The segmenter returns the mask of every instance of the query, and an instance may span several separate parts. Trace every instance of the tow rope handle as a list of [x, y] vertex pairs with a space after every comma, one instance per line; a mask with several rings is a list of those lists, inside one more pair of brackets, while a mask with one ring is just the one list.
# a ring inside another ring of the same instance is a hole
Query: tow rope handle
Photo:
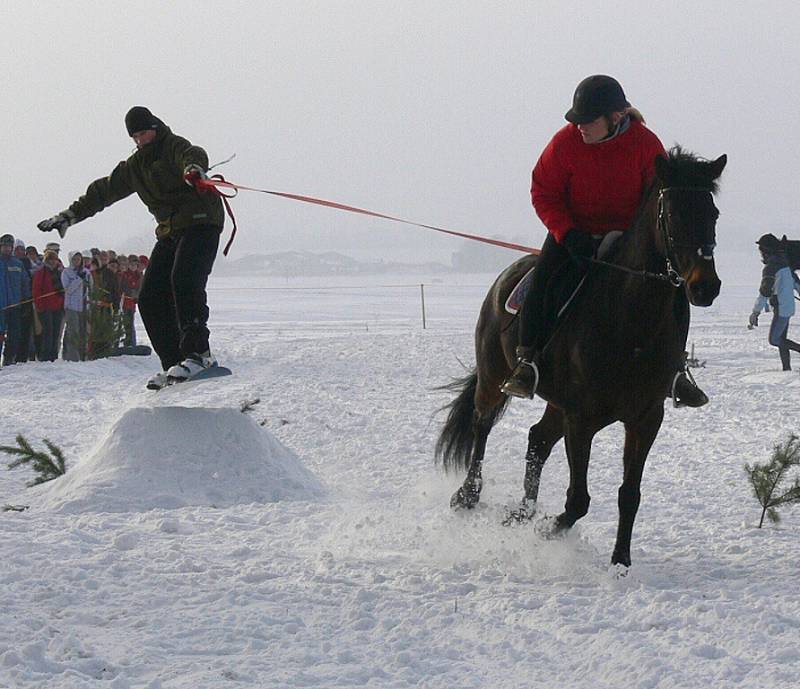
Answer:
[[184, 180], [196, 189], [200, 193], [211, 193], [217, 197], [221, 198], [227, 213], [232, 222], [233, 226], [230, 238], [225, 246], [223, 250], [223, 256], [227, 255], [236, 235], [237, 225], [235, 217], [228, 199], [233, 198], [238, 195], [238, 190], [234, 187], [228, 187], [233, 189], [233, 193], [229, 194], [225, 194], [216, 186], [212, 180], [219, 181], [228, 184], [223, 176], [219, 174], [208, 177], [201, 176], [199, 171], [194, 170], [184, 174]]

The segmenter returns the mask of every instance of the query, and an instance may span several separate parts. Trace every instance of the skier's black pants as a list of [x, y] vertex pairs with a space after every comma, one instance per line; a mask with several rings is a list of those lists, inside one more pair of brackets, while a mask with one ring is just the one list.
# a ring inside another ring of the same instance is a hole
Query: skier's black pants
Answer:
[[164, 370], [180, 362], [190, 354], [206, 352], [209, 348], [208, 315], [206, 283], [213, 266], [219, 243], [221, 228], [207, 225], [198, 225], [183, 230], [178, 236], [159, 239], [152, 251], [142, 282], [138, 301], [142, 319], [151, 342]]

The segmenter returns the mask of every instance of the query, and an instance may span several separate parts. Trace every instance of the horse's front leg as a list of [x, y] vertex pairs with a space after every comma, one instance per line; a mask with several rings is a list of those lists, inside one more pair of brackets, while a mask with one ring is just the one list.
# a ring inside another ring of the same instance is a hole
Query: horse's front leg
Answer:
[[590, 498], [587, 480], [588, 466], [592, 442], [596, 429], [590, 427], [584, 418], [567, 417], [566, 422], [565, 442], [570, 472], [570, 477], [564, 511], [556, 517], [554, 530], [557, 534], [572, 527], [576, 521], [587, 514], [589, 508]]
[[611, 560], [613, 565], [619, 564], [627, 567], [631, 566], [630, 547], [633, 527], [640, 502], [640, 485], [646, 459], [662, 423], [664, 414], [663, 403], [659, 402], [646, 412], [641, 419], [634, 424], [625, 423], [624, 472], [623, 481], [618, 492], [619, 521], [616, 541]]

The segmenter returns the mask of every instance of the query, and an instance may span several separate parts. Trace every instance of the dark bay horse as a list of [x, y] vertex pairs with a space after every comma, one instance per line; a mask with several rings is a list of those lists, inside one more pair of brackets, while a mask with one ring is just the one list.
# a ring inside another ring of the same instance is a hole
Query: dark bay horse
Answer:
[[[663, 421], [665, 399], [684, 352], [685, 334], [677, 314], [688, 312], [689, 305], [710, 306], [722, 287], [714, 263], [715, 231], [718, 212], [712, 197], [727, 160], [726, 156], [707, 162], [675, 146], [667, 156], [656, 159], [656, 178], [644, 197], [633, 226], [621, 236], [603, 261], [594, 260], [583, 284], [541, 354], [538, 395], [548, 403], [542, 417], [529, 431], [521, 519], [534, 516], [542, 469], [555, 443], [564, 436], [570, 476], [564, 511], [553, 520], [554, 534], [568, 529], [588, 512], [590, 498], [586, 481], [592, 440], [596, 433], [617, 420], [624, 424], [623, 480], [618, 492], [619, 522], [611, 563], [630, 567], [630, 541], [640, 498], [640, 485], [646, 458]], [[447, 407], [448, 415], [437, 442], [436, 455], [446, 469], [467, 469], [467, 478], [451, 500], [452, 507], [473, 507], [479, 500], [482, 483], [481, 470], [488, 435], [509, 401], [499, 388], [513, 368], [518, 337], [518, 319], [505, 311], [504, 304], [511, 290], [537, 260], [531, 254], [516, 261], [499, 276], [485, 297], [476, 328], [476, 366], [468, 376], [446, 387], [459, 394]]]

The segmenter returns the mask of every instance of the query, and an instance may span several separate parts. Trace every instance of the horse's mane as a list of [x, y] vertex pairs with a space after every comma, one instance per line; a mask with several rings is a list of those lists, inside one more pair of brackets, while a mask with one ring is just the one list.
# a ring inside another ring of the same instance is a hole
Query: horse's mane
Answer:
[[712, 166], [714, 162], [700, 157], [676, 144], [667, 153], [666, 158], [669, 164], [669, 180], [663, 180], [666, 186], [681, 187], [699, 187], [707, 189], [712, 193], [716, 193], [718, 189], [718, 182], [713, 177]]
[[666, 187], [698, 187], [714, 193], [718, 190], [718, 184], [712, 168], [713, 162], [700, 157], [677, 144], [668, 150], [666, 156], [661, 156], [668, 164], [662, 167], [663, 178], [655, 177], [643, 193], [638, 210], [630, 227], [611, 248], [606, 257], [606, 261], [615, 261], [621, 254], [626, 246], [630, 246], [635, 241], [638, 234], [635, 230], [647, 221], [647, 211], [650, 203], [654, 202], [660, 189]]

